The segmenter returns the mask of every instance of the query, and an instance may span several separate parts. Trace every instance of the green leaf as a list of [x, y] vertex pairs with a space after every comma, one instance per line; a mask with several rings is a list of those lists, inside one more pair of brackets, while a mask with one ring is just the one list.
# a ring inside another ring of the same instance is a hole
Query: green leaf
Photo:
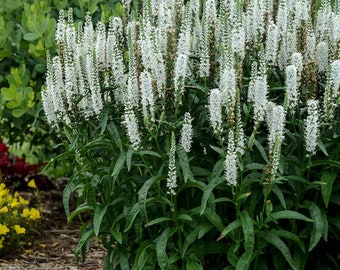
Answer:
[[199, 229], [197, 226], [196, 229], [195, 229], [188, 234], [185, 239], [185, 241], [183, 245], [182, 256], [182, 258], [184, 258], [186, 254], [186, 252], [189, 246], [193, 243], [194, 243], [198, 236]]
[[324, 229], [323, 218], [322, 213], [320, 209], [314, 202], [310, 202], [309, 204], [309, 208], [311, 216], [314, 221], [313, 226], [311, 233], [310, 243], [309, 247], [309, 251], [311, 251], [317, 244], [321, 238], [323, 234]]
[[257, 139], [256, 141], [255, 139], [254, 144], [259, 151], [262, 157], [266, 163], [269, 163], [269, 160], [265, 151], [263, 147], [259, 141]]
[[214, 188], [218, 185], [224, 182], [225, 180], [225, 178], [223, 177], [217, 177], [213, 179], [212, 180], [205, 189], [202, 197], [201, 204], [201, 208], [200, 215], [202, 215], [205, 211], [207, 204], [209, 198]]
[[137, 202], [130, 210], [128, 214], [126, 219], [127, 221], [126, 220], [126, 225], [124, 231], [125, 232], [127, 232], [131, 227], [136, 217], [140, 211], [139, 203]]
[[244, 193], [238, 196], [236, 200], [237, 201], [241, 200], [250, 196], [251, 194], [251, 192], [246, 192], [248, 193]]
[[180, 214], [177, 218], [177, 220], [190, 221], [194, 220], [191, 218], [193, 217], [191, 217], [187, 214]]
[[271, 230], [271, 232], [279, 237], [283, 237], [287, 239], [291, 240], [297, 243], [302, 252], [305, 252], [305, 247], [304, 242], [300, 239], [301, 238], [292, 232], [284, 230]]
[[244, 242], [245, 240], [244, 246], [246, 253], [252, 254], [254, 248], [255, 238], [253, 222], [251, 218], [246, 210], [243, 210], [240, 214], [240, 218], [243, 230], [244, 238]]
[[103, 218], [106, 213], [107, 207], [108, 206], [103, 207], [100, 205], [96, 205], [96, 207], [94, 211], [93, 224], [94, 228], [94, 232], [96, 236], [98, 236], [100, 229]]
[[320, 181], [327, 183], [326, 184], [321, 186], [321, 191], [324, 203], [327, 209], [332, 192], [332, 190], [333, 184], [336, 178], [336, 175], [337, 174], [326, 171], [322, 173]]
[[111, 122], [111, 123], [107, 125], [107, 129], [110, 135], [114, 141], [117, 147], [122, 151], [123, 147], [122, 143], [118, 129], [115, 124]]
[[170, 264], [169, 261], [166, 250], [167, 244], [168, 239], [174, 234], [175, 230], [175, 229], [166, 228], [158, 238], [156, 241], [156, 249], [157, 261], [161, 269], [162, 270], [171, 270]]
[[18, 118], [22, 117], [25, 113], [26, 111], [25, 109], [17, 108], [16, 110], [15, 108], [12, 112], [12, 115], [17, 118]]
[[173, 219], [168, 217], [161, 217], [154, 219], [146, 224], [145, 227], [151, 226], [157, 224], [167, 221], [173, 221]]
[[239, 220], [236, 220], [229, 224], [222, 232], [220, 236], [219, 236], [217, 240], [219, 241], [220, 240], [225, 237], [231, 232], [236, 229], [242, 226], [241, 221], [241, 220], [237, 219]]
[[317, 144], [322, 152], [323, 152], [325, 156], [329, 156], [328, 155], [326, 148], [320, 139], [318, 139], [317, 142]]
[[211, 148], [218, 153], [223, 157], [225, 157], [226, 153], [225, 155], [225, 150], [222, 148], [217, 147], [212, 145], [210, 145]]
[[146, 250], [153, 245], [153, 242], [149, 240], [146, 240], [140, 245], [137, 251], [137, 253], [134, 262], [133, 267], [132, 265], [132, 270], [139, 270], [144, 268], [146, 258]]
[[198, 258], [193, 253], [189, 258], [188, 257], [186, 261], [186, 265], [185, 269], [188, 270], [203, 270], [203, 267]]
[[150, 188], [156, 181], [160, 180], [161, 176], [159, 175], [155, 175], [147, 180], [143, 185], [141, 189], [138, 192], [138, 199], [139, 209], [141, 210], [141, 214], [144, 220], [147, 220], [146, 201], [148, 193]]
[[68, 221], [69, 222], [71, 222], [74, 218], [75, 217], [79, 215], [81, 213], [88, 211], [92, 211], [93, 209], [93, 207], [87, 203], [84, 203], [80, 205], [72, 212], [73, 213], [69, 216]]
[[287, 246], [281, 239], [281, 238], [269, 231], [264, 231], [260, 233], [260, 236], [269, 243], [276, 247], [282, 254], [291, 267], [295, 270], [298, 270], [297, 266], [296, 266], [288, 247]]
[[148, 155], [160, 158], [162, 158], [162, 156], [158, 153], [154, 151], [142, 150], [143, 151], [139, 151], [138, 154], [143, 155]]
[[249, 267], [249, 265], [251, 261], [252, 257], [252, 253], [245, 252], [238, 260], [236, 266], [235, 270], [247, 270]]
[[110, 232], [115, 239], [116, 239], [119, 244], [122, 244], [123, 240], [122, 237], [122, 233], [120, 231], [119, 232], [115, 226], [112, 226], [110, 230]]
[[287, 207], [286, 208], [286, 203], [282, 192], [278, 185], [273, 185], [272, 188], [273, 193], [274, 193], [279, 200], [282, 206], [286, 209]]
[[132, 162], [132, 156], [134, 152], [133, 148], [130, 147], [127, 152], [126, 157], [126, 162], [128, 171], [130, 171]]
[[121, 152], [117, 160], [116, 161], [113, 171], [111, 175], [112, 176], [116, 178], [123, 167], [124, 164], [126, 160], [126, 154], [125, 152]]
[[[94, 231], [92, 228], [84, 233], [82, 233], [77, 245], [75, 249], [76, 261], [78, 263], [79, 252], [84, 248], [84, 245], [94, 237]], [[85, 258], [82, 259], [85, 260]]]
[[271, 213], [270, 217], [267, 217], [265, 221], [265, 223], [269, 222], [271, 218], [275, 220], [284, 219], [294, 219], [303, 220], [307, 222], [313, 222], [313, 220], [295, 211], [289, 210], [283, 210], [273, 213]]
[[181, 168], [183, 172], [184, 182], [186, 183], [190, 175], [192, 175], [191, 170], [190, 172], [189, 161], [187, 154], [182, 147], [178, 147], [177, 150], [177, 154]]
[[40, 34], [36, 33], [27, 33], [25, 34], [24, 34], [23, 38], [28, 41], [33, 41], [39, 39], [41, 37]]
[[209, 223], [204, 223], [202, 224], [201, 224], [198, 226], [199, 230], [198, 235], [198, 239], [200, 239], [208, 232], [213, 228], [213, 225]]

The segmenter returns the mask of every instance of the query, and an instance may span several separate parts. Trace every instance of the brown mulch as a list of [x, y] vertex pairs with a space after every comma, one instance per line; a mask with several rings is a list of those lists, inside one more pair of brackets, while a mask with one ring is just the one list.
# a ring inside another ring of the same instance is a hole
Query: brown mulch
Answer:
[[[74, 251], [79, 239], [79, 229], [81, 225], [81, 221], [74, 221], [70, 224], [67, 224], [66, 216], [62, 204], [62, 191], [65, 181], [61, 180], [60, 182], [56, 182], [55, 188], [48, 190], [39, 192], [42, 206], [42, 219], [41, 223], [37, 229], [33, 234], [28, 244], [19, 252], [0, 258], [0, 270], [41, 270], [45, 269], [58, 270], [99, 270], [103, 268], [103, 262], [105, 255], [105, 249], [98, 243], [93, 242], [87, 254], [85, 262], [80, 261], [78, 267], [75, 261]], [[21, 196], [25, 196], [25, 191], [23, 191]], [[26, 196], [31, 196], [28, 190]]]

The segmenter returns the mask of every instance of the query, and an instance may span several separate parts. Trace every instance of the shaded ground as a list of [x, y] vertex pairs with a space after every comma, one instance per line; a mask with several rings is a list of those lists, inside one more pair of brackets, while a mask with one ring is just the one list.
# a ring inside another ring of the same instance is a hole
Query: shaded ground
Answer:
[[[78, 267], [75, 262], [74, 251], [78, 241], [78, 230], [81, 224], [76, 221], [67, 226], [66, 217], [62, 205], [61, 195], [64, 183], [57, 183], [56, 188], [51, 190], [44, 191], [40, 191], [41, 200], [43, 208], [42, 213], [43, 219], [39, 227], [39, 231], [34, 232], [32, 239], [25, 248], [22, 253], [12, 254], [0, 259], [0, 270], [41, 270], [45, 269], [58, 270], [74, 270], [78, 269], [85, 270], [98, 270], [102, 269], [102, 264], [104, 259], [105, 253], [104, 249], [97, 243], [93, 243], [88, 253], [84, 264], [80, 263]], [[25, 192], [20, 193], [25, 197]], [[28, 197], [30, 194], [26, 194]]]

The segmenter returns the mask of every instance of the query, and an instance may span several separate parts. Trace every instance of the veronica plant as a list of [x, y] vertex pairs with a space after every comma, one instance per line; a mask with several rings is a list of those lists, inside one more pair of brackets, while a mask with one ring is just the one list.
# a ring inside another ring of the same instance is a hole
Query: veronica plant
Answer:
[[[336, 180], [339, 172], [339, 80], [338, 62], [340, 36], [337, 21], [340, 14], [339, 6], [323, 0], [316, 16], [314, 4], [307, 0], [253, 1], [180, 0], [162, 1], [123, 1], [125, 12], [123, 18], [113, 17], [107, 27], [102, 22], [93, 27], [90, 16], [75, 27], [70, 10], [67, 19], [61, 12], [57, 27], [58, 55], [49, 58], [45, 89], [42, 93], [44, 109], [49, 123], [63, 139], [67, 151], [58, 158], [70, 158], [74, 164], [74, 173], [64, 191], [64, 204], [69, 221], [87, 211], [92, 214], [90, 221], [81, 228], [80, 239], [75, 251], [77, 259], [81, 253], [84, 260], [87, 248], [92, 239], [99, 238], [107, 250], [104, 269], [296, 269], [337, 267], [337, 251], [325, 247], [339, 240], [340, 231], [338, 206], [339, 186]], [[77, 209], [70, 209], [68, 201], [72, 191], [78, 194]]]

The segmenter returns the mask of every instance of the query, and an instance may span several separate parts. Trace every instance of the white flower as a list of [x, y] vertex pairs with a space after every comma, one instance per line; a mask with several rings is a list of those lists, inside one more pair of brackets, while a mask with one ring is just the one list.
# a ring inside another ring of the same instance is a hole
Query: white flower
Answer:
[[189, 112], [186, 112], [184, 116], [184, 121], [181, 132], [181, 136], [180, 143], [183, 148], [185, 152], [190, 152], [191, 148], [193, 132], [193, 130], [191, 122], [191, 116]]
[[96, 62], [99, 70], [104, 70], [106, 67], [106, 37], [105, 24], [102, 22], [98, 22], [96, 30], [96, 37], [95, 52]]
[[333, 85], [333, 97], [335, 101], [337, 99], [339, 95], [340, 79], [340, 60], [336, 60], [332, 62], [331, 67], [331, 78]]
[[245, 54], [245, 31], [243, 26], [241, 22], [238, 22], [234, 28], [233, 29], [231, 35], [231, 41], [232, 51], [236, 54], [242, 59], [244, 58]]
[[328, 67], [328, 57], [329, 59], [328, 50], [328, 46], [326, 42], [324, 41], [322, 41], [318, 43], [316, 47], [315, 57], [315, 61], [319, 72], [326, 72]]
[[188, 57], [187, 56], [183, 54], [179, 54], [176, 60], [174, 73], [175, 73], [174, 79], [175, 93], [175, 97], [177, 103], [178, 101], [181, 105], [181, 100], [184, 90], [184, 84], [187, 72], [188, 61]]
[[274, 65], [276, 62], [278, 46], [278, 28], [271, 20], [270, 23], [268, 27], [268, 30], [266, 42], [266, 50], [265, 48], [266, 61], [270, 64]]
[[269, 142], [270, 154], [273, 154], [274, 146], [277, 138], [279, 144], [281, 144], [284, 138], [284, 134], [285, 114], [284, 109], [282, 106], [274, 104], [273, 102], [268, 102], [267, 111], [267, 116], [266, 114], [268, 129], [269, 129], [268, 142]]
[[284, 133], [285, 113], [284, 108], [269, 101], [267, 111], [267, 123], [269, 131], [269, 135], [268, 135], [270, 162], [268, 165], [269, 166], [269, 170], [267, 174], [268, 176], [268, 181], [272, 181], [274, 178], [279, 165], [280, 158], [281, 152], [281, 148], [282, 142], [284, 138]]
[[238, 172], [237, 163], [237, 157], [235, 149], [235, 143], [234, 132], [230, 130], [229, 132], [228, 139], [228, 147], [226, 157], [224, 164], [226, 181], [229, 186], [236, 186], [237, 184], [237, 170]]
[[318, 101], [316, 100], [308, 100], [307, 103], [307, 113], [308, 113], [307, 117], [305, 121], [305, 135], [306, 151], [310, 154], [315, 154], [315, 150], [317, 145], [317, 141], [319, 133], [319, 120]]
[[154, 96], [153, 91], [151, 74], [147, 71], [145, 70], [141, 73], [140, 77], [141, 87], [141, 93], [142, 103], [143, 115], [146, 119], [150, 119], [153, 123], [155, 121], [154, 108]]
[[171, 142], [171, 146], [169, 154], [169, 165], [168, 170], [167, 183], [166, 185], [168, 189], [167, 193], [172, 195], [176, 195], [177, 181], [177, 177], [175, 160], [176, 146], [176, 142], [174, 134], [172, 134]]
[[221, 101], [223, 106], [225, 106], [228, 115], [231, 114], [234, 109], [236, 101], [236, 74], [235, 70], [231, 64], [227, 64], [225, 68], [224, 69], [222, 76], [220, 80], [220, 85], [219, 87], [221, 95]]
[[133, 149], [136, 150], [138, 149], [141, 141], [138, 125], [137, 119], [131, 107], [132, 106], [127, 105], [127, 107], [125, 107], [124, 118], [124, 122], [123, 122], [125, 125], [127, 130], [127, 134], [130, 142]]
[[299, 96], [297, 84], [297, 69], [294, 65], [290, 65], [286, 67], [286, 78], [285, 82], [286, 88], [286, 108], [289, 109], [294, 110], [298, 104], [299, 98]]
[[221, 130], [222, 120], [221, 95], [219, 89], [216, 88], [211, 90], [209, 100], [209, 106], [210, 122], [213, 128], [214, 132], [215, 133], [219, 133]]

